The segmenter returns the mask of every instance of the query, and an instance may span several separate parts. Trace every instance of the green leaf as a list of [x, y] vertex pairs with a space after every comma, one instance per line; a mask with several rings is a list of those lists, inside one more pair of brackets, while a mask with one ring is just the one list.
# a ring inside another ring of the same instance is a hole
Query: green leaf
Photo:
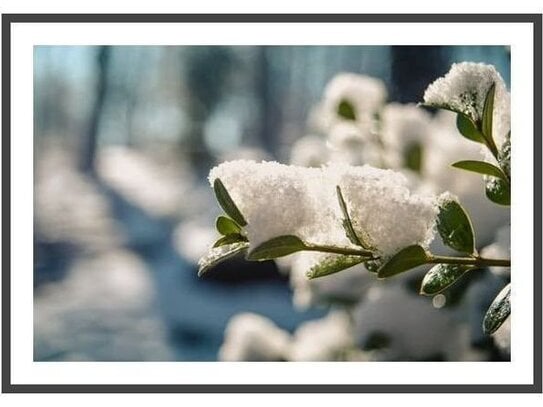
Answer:
[[450, 286], [463, 276], [467, 272], [474, 269], [475, 266], [450, 264], [436, 264], [425, 276], [421, 284], [420, 294], [429, 296], [437, 294], [441, 292]]
[[488, 141], [494, 144], [493, 139], [492, 129], [493, 125], [493, 111], [495, 92], [495, 83], [493, 83], [486, 95], [483, 109], [482, 120], [482, 132], [486, 139]]
[[340, 101], [340, 102], [337, 109], [337, 114], [344, 119], [349, 120], [356, 120], [356, 115], [354, 107], [348, 100], [344, 99]]
[[452, 164], [453, 167], [481, 174], [494, 176], [506, 180], [506, 177], [503, 171], [499, 168], [489, 163], [481, 161], [471, 160], [466, 160], [464, 161], [460, 161]]
[[235, 221], [239, 225], [243, 227], [247, 225], [247, 223], [243, 216], [230, 196], [227, 190], [219, 178], [215, 179], [213, 188], [218, 202], [227, 215]]
[[458, 113], [456, 123], [457, 128], [464, 137], [468, 139], [476, 142], [485, 144], [485, 139], [483, 135], [478, 129], [475, 123], [466, 115], [462, 113]]
[[354, 229], [346, 204], [339, 186], [336, 186], [336, 190], [338, 199], [343, 216], [342, 224], [345, 231], [346, 235], [350, 242], [354, 244], [362, 247], [367, 250], [373, 250], [372, 246], [369, 242], [369, 237], [366, 235], [358, 236]]
[[219, 216], [216, 220], [216, 229], [221, 235], [225, 236], [233, 234], [240, 234], [242, 228], [233, 220], [224, 216]]
[[404, 161], [405, 167], [414, 171], [418, 173], [421, 173], [423, 161], [423, 148], [421, 143], [413, 143], [407, 147], [404, 152]]
[[387, 261], [378, 271], [378, 278], [382, 279], [393, 276], [419, 266], [427, 263], [430, 259], [425, 249], [418, 245], [412, 245], [403, 249]]
[[511, 174], [511, 152], [510, 131], [509, 131], [502, 146], [498, 156], [499, 163], [505, 174], [510, 178]]
[[448, 246], [460, 252], [466, 253], [471, 255], [475, 253], [475, 240], [473, 228], [471, 221], [464, 209], [458, 202], [453, 199], [445, 199], [440, 204], [440, 210], [437, 219], [437, 229], [444, 243]]
[[511, 193], [510, 186], [509, 182], [503, 180], [499, 178], [489, 176], [485, 176], [485, 192], [488, 199], [497, 204], [505, 206], [510, 206], [511, 202]]
[[312, 279], [329, 275], [347, 269], [363, 262], [365, 258], [360, 256], [334, 255], [327, 256], [318, 263], [310, 268], [306, 275], [309, 279]]
[[247, 256], [247, 260], [268, 260], [289, 255], [296, 252], [306, 249], [307, 247], [302, 240], [295, 236], [289, 235], [279, 236], [261, 244], [257, 247], [249, 252]]
[[215, 242], [213, 246], [214, 248], [234, 243], [241, 242], [246, 242], [248, 241], [246, 237], [245, 237], [240, 234], [230, 234], [222, 237]]
[[247, 242], [239, 242], [218, 247], [212, 248], [208, 251], [208, 253], [201, 258], [198, 263], [199, 268], [198, 275], [200, 277], [212, 268], [218, 264], [243, 252], [247, 250], [249, 243]]
[[483, 329], [486, 334], [492, 334], [500, 327], [510, 314], [511, 309], [510, 298], [510, 283], [507, 286], [503, 288], [493, 301], [486, 313], [483, 322]]

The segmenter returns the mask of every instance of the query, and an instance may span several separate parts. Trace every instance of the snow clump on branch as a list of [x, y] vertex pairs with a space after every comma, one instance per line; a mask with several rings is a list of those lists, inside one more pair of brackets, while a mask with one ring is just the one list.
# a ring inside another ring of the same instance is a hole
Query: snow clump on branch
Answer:
[[435, 196], [411, 193], [407, 180], [402, 174], [389, 170], [381, 170], [370, 166], [354, 167], [335, 163], [321, 168], [308, 168], [284, 165], [274, 162], [257, 162], [241, 160], [223, 163], [211, 170], [209, 180], [212, 186], [217, 177], [221, 180], [248, 223], [246, 230], [251, 245], [256, 246], [278, 236], [294, 235], [311, 244], [323, 244], [341, 246], [350, 246], [342, 226], [342, 216], [336, 193], [336, 185], [342, 190], [355, 231], [361, 236], [367, 236], [378, 253], [386, 257], [409, 245], [419, 244], [425, 247], [433, 240], [435, 220], [438, 210]]
[[482, 119], [485, 100], [489, 90], [495, 83], [495, 90], [493, 120], [493, 135], [498, 147], [501, 147], [510, 128], [510, 95], [501, 76], [494, 66], [481, 63], [463, 62], [461, 63], [453, 64], [449, 72], [429, 85], [424, 94], [424, 100], [425, 104], [458, 112], [467, 116], [475, 123], [480, 123]]

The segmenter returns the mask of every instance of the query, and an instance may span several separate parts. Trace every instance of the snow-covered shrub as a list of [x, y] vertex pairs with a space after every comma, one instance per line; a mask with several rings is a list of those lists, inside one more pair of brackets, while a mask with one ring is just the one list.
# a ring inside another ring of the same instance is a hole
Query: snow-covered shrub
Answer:
[[[461, 323], [459, 313], [438, 309], [449, 301], [444, 294], [467, 274], [489, 268], [507, 283], [510, 264], [509, 231], [503, 228], [494, 244], [478, 251], [490, 242], [497, 228], [508, 225], [510, 198], [510, 96], [501, 77], [493, 66], [466, 62], [453, 65], [447, 74], [430, 85], [424, 95], [424, 106], [446, 110], [433, 116], [418, 105], [385, 104], [387, 93], [383, 83], [376, 79], [354, 74], [340, 74], [329, 83], [319, 104], [311, 113], [310, 124], [317, 135], [304, 137], [292, 147], [291, 166], [274, 162], [241, 160], [225, 162], [210, 170], [209, 180], [224, 214], [217, 219], [216, 228], [221, 236], [199, 263], [201, 275], [225, 258], [243, 253], [251, 262], [288, 257], [280, 263], [289, 268], [295, 303], [302, 308], [325, 303], [344, 309], [298, 329], [286, 357], [292, 360], [315, 360], [430, 359], [435, 358], [475, 360], [482, 356], [470, 348], [469, 325]], [[510, 313], [510, 290], [508, 285], [498, 295], [486, 313], [483, 323], [484, 334], [502, 333], [499, 329]], [[434, 297], [433, 304], [407, 291], [407, 271], [414, 269], [426, 273], [420, 284], [420, 294]], [[395, 284], [378, 284], [375, 280], [398, 276]]]

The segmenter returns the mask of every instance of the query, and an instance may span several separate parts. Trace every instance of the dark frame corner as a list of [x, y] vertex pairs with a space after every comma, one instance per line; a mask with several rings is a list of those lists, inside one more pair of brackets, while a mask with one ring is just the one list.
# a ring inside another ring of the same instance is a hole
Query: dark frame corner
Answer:
[[[542, 246], [541, 223], [542, 196], [541, 192], [542, 110], [542, 43], [542, 14], [536, 14], [2, 14], [2, 184], [2, 344], [2, 393], [9, 393], [443, 393], [450, 392], [473, 393], [542, 393], [542, 277], [541, 273], [542, 265], [540, 250]], [[10, 303], [11, 299], [10, 286], [10, 233], [11, 229], [10, 208], [10, 173], [11, 163], [10, 146], [11, 44], [11, 23], [53, 23], [66, 22], [75, 23], [98, 22], [104, 23], [173, 22], [255, 22], [259, 23], [280, 22], [292, 23], [299, 22], [313, 23], [322, 22], [359, 22], [422, 23], [435, 22], [444, 23], [457, 22], [480, 23], [513, 22], [529, 23], [533, 24], [534, 58], [534, 216], [534, 269], [534, 383], [530, 385], [476, 385], [472, 384], [416, 385], [305, 385], [293, 384], [273, 385], [269, 384], [255, 385], [190, 385], [186, 384], [172, 385], [131, 385], [107, 384], [53, 385], [13, 384], [11, 380]]]

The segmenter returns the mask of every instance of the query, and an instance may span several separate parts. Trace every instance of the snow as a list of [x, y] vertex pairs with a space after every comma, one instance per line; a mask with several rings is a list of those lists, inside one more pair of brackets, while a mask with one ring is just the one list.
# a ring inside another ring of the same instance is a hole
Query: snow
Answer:
[[342, 121], [332, 126], [328, 133], [328, 138], [327, 145], [330, 151], [330, 162], [344, 163], [352, 165], [357, 165], [370, 164], [375, 165], [380, 162], [380, 151], [374, 140], [374, 136], [369, 130], [353, 122]]
[[404, 157], [406, 150], [413, 145], [417, 144], [424, 146], [430, 137], [432, 137], [432, 123], [430, 115], [422, 109], [413, 104], [407, 104], [391, 103], [385, 106], [381, 115], [382, 122], [381, 127], [381, 136], [385, 149], [387, 160], [387, 164], [392, 168], [398, 168], [404, 166]]
[[291, 148], [290, 157], [290, 164], [306, 167], [319, 167], [327, 162], [330, 153], [325, 141], [323, 138], [315, 135], [307, 135], [298, 139]]
[[316, 215], [309, 205], [307, 180], [312, 176], [318, 176], [319, 170], [284, 165], [274, 162], [265, 162], [257, 163], [253, 161], [239, 160], [222, 163], [211, 170], [209, 177], [211, 186], [217, 177], [221, 180], [248, 223], [246, 230], [249, 240], [255, 247], [264, 242], [278, 236], [287, 235], [294, 235], [304, 238], [303, 229], [314, 220]]
[[421, 360], [441, 354], [448, 360], [462, 360], [464, 355], [468, 355], [470, 346], [469, 339], [469, 331], [467, 326], [457, 321], [457, 317], [453, 311], [433, 308], [432, 303], [426, 298], [409, 293], [402, 286], [391, 283], [384, 283], [371, 288], [363, 302], [354, 310], [355, 332], [356, 343], [361, 347], [376, 332], [383, 334], [392, 340], [389, 345], [381, 354], [375, 356], [380, 360]]
[[209, 249], [219, 237], [218, 233], [213, 226], [201, 224], [200, 222], [194, 221], [187, 221], [179, 224], [173, 232], [172, 238], [175, 247], [182, 256], [194, 264], [197, 264], [199, 259], [207, 253]]
[[497, 146], [501, 146], [510, 127], [510, 95], [500, 74], [492, 65], [470, 62], [455, 63], [444, 77], [438, 79], [428, 86], [424, 95], [424, 102], [429, 105], [440, 107], [463, 113], [470, 117], [475, 123], [479, 122], [482, 118], [484, 104], [487, 93], [492, 84], [496, 84], [493, 117], [493, 133]]
[[194, 175], [188, 168], [183, 165], [183, 160], [176, 156], [174, 151], [159, 154], [151, 152], [142, 152], [128, 147], [116, 146], [110, 146], [100, 151], [97, 161], [97, 172], [107, 183], [128, 200], [135, 203], [153, 216], [175, 218], [191, 209], [186, 207], [194, 204], [185, 198], [194, 189]]
[[94, 251], [114, 246], [122, 242], [124, 238], [119, 232], [117, 223], [113, 220], [109, 203], [92, 180], [87, 176], [78, 171], [68, 152], [61, 148], [48, 145], [42, 147], [41, 153], [37, 158], [35, 175], [36, 174], [34, 191], [35, 197], [35, 231], [40, 240], [52, 242], [69, 242], [79, 247]]
[[294, 361], [326, 361], [341, 360], [344, 353], [353, 347], [353, 342], [352, 327], [347, 313], [342, 311], [332, 311], [324, 318], [317, 320], [305, 322], [298, 327], [294, 334], [294, 339], [290, 348], [289, 355], [289, 360]]
[[172, 360], [174, 356], [168, 340], [166, 328], [160, 318], [154, 301], [155, 293], [151, 274], [141, 259], [128, 250], [116, 248], [111, 250], [83, 257], [72, 266], [67, 276], [61, 282], [44, 284], [35, 291], [34, 300], [34, 319], [35, 355], [38, 360], [151, 360]]
[[379, 111], [385, 102], [387, 97], [387, 91], [383, 82], [379, 79], [364, 75], [346, 72], [338, 74], [332, 78], [325, 88], [322, 99], [310, 116], [310, 126], [321, 131], [326, 132], [339, 122], [346, 121], [337, 113], [340, 103], [345, 102], [349, 103], [353, 108], [357, 124], [367, 128], [373, 128], [374, 117]]
[[409, 190], [407, 178], [391, 170], [382, 170], [368, 166], [354, 167], [338, 164], [331, 164], [320, 169], [289, 166], [273, 162], [260, 162], [240, 160], [221, 164], [211, 170], [209, 180], [211, 184], [218, 178], [222, 181], [247, 221], [247, 232], [250, 243], [256, 246], [272, 238], [283, 235], [294, 235], [310, 243], [349, 245], [341, 224], [342, 217], [336, 194], [336, 185], [340, 186], [352, 217], [354, 229], [361, 235], [368, 234], [373, 244], [381, 255], [388, 256], [409, 245], [416, 244], [427, 246], [434, 237], [434, 227], [437, 210], [434, 196], [414, 194]]
[[410, 245], [419, 244], [424, 247], [428, 246], [435, 236], [435, 221], [438, 211], [434, 195], [419, 195], [411, 192], [408, 186], [408, 180], [400, 173], [390, 170], [377, 169], [366, 165], [361, 167], [353, 167], [337, 164], [329, 167], [336, 179], [336, 183], [340, 186], [352, 219], [354, 229], [359, 236], [368, 235], [372, 245], [385, 257], [389, 256]]
[[236, 315], [229, 321], [225, 331], [225, 339], [219, 351], [219, 360], [224, 361], [278, 361], [286, 359], [291, 339], [289, 333], [277, 327], [272, 321], [265, 317], [254, 313], [241, 313]]

